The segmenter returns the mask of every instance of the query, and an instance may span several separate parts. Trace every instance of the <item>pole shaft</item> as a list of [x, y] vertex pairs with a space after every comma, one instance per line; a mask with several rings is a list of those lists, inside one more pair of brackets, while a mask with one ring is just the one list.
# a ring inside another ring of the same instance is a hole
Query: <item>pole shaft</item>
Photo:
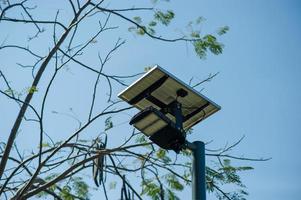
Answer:
[[196, 141], [192, 143], [194, 147], [192, 150], [193, 150], [193, 157], [192, 176], [192, 200], [206, 200], [206, 185], [205, 166], [205, 144], [200, 141]]
[[172, 108], [172, 113], [174, 114], [176, 121], [175, 123], [177, 128], [180, 130], [184, 129], [183, 128], [183, 120], [182, 111], [182, 107], [181, 103], [180, 103], [176, 101], [176, 102], [173, 103]]

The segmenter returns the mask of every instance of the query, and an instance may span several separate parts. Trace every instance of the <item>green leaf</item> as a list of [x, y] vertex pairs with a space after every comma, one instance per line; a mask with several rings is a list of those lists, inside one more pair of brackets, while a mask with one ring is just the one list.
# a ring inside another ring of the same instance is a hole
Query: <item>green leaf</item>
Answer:
[[61, 198], [62, 197], [64, 200], [74, 200], [74, 198], [70, 192], [71, 192], [71, 187], [69, 186], [64, 186], [60, 192], [59, 194]]
[[168, 189], [167, 192], [168, 197], [167, 195], [168, 199], [169, 200], [180, 200], [175, 194], [172, 190]]
[[133, 19], [136, 23], [141, 24], [142, 22], [142, 21], [141, 17], [137, 16], [136, 15]]
[[151, 21], [150, 23], [149, 21], [149, 26], [153, 27], [157, 25], [157, 22], [153, 21]]
[[86, 182], [83, 181], [82, 177], [76, 177], [71, 179], [72, 181], [72, 188], [77, 196], [83, 198], [85, 198], [85, 200], [88, 196], [89, 187], [86, 183]]
[[186, 131], [186, 135], [189, 135], [193, 133], [193, 128], [188, 128]]
[[161, 11], [157, 11], [154, 15], [155, 20], [156, 20], [166, 26], [170, 24], [170, 23], [174, 17], [175, 15], [173, 11], [169, 10], [168, 9], [165, 13]]
[[38, 91], [37, 87], [35, 86], [31, 86], [33, 87], [28, 88], [28, 92], [29, 94], [33, 94], [33, 93]]
[[161, 191], [160, 187], [156, 184], [151, 181], [153, 180], [147, 179], [149, 180], [145, 180], [142, 184], [142, 190], [141, 195], [147, 194], [145, 195], [152, 197], [152, 199], [159, 199], [160, 195], [160, 191]]
[[43, 144], [42, 142], [42, 147], [50, 147], [50, 144], [48, 142], [44, 142]]
[[215, 38], [213, 35], [208, 34], [201, 39], [199, 39], [193, 42], [194, 47], [197, 54], [201, 59], [205, 58], [206, 56], [207, 51], [210, 50], [211, 52], [212, 53], [216, 55], [221, 54], [223, 50], [223, 44], [217, 42], [216, 36]]
[[110, 129], [114, 127], [113, 126], [112, 117], [108, 117], [105, 121], [105, 131], [106, 131]]
[[145, 34], [145, 27], [141, 28], [142, 27], [138, 27], [136, 31], [137, 34], [142, 36], [143, 35]]
[[206, 51], [207, 47], [206, 47], [204, 42], [201, 40], [197, 40], [199, 41], [196, 41], [193, 43], [196, 54], [202, 59], [204, 59], [206, 56]]
[[199, 24], [205, 21], [205, 18], [200, 16], [201, 17], [199, 17], [196, 19], [195, 24]]
[[135, 28], [137, 27], [132, 26], [128, 28], [128, 31], [131, 32], [137, 29]]
[[14, 90], [10, 89], [8, 89], [3, 92], [11, 96], [15, 94]]
[[185, 188], [184, 187], [179, 181], [177, 177], [173, 174], [168, 174], [166, 178], [168, 184], [171, 188], [172, 189], [179, 191], [181, 191]]
[[111, 183], [110, 181], [109, 188], [110, 189], [115, 189], [117, 184], [117, 182], [116, 181], [112, 181]]
[[144, 67], [144, 72], [147, 72], [151, 70], [153, 68], [150, 66], [146, 66], [148, 67]]
[[222, 27], [219, 29], [217, 33], [219, 34], [217, 35], [222, 35], [228, 32], [229, 31], [229, 27], [227, 26], [223, 26], [225, 27]]
[[36, 195], [35, 196], [35, 197], [40, 198], [46, 198], [47, 194], [48, 196], [49, 194], [43, 191], [41, 192], [40, 192]]
[[244, 190], [239, 190], [240, 193], [244, 195], [248, 195], [250, 194], [246, 191]]
[[46, 175], [45, 181], [49, 181], [57, 177], [59, 174], [55, 173], [53, 173], [51, 174], [47, 176]]
[[171, 159], [167, 156], [166, 152], [167, 154], [167, 151], [161, 148], [156, 152], [156, 156], [160, 159], [165, 163], [167, 163], [171, 162]]
[[196, 38], [200, 38], [200, 34], [199, 31], [194, 31], [192, 32], [191, 33], [191, 37]]
[[181, 155], [182, 154], [185, 156], [191, 156], [192, 155], [192, 151], [188, 149], [184, 149], [181, 151]]
[[230, 166], [231, 160], [229, 159], [224, 159], [223, 161], [223, 165], [226, 166]]
[[152, 28], [148, 27], [147, 30], [147, 32], [153, 35], [155, 34], [155, 30]]
[[145, 135], [141, 134], [137, 136], [135, 140], [137, 144], [138, 143], [143, 143], [147, 142], [146, 137]]
[[184, 173], [183, 177], [188, 181], [185, 181], [186, 185], [190, 185], [189, 179], [190, 181], [191, 177], [191, 170], [185, 170]]
[[239, 171], [253, 170], [254, 168], [250, 166], [240, 166], [242, 167], [237, 167], [236, 170]]
[[165, 150], [161, 148], [157, 151], [157, 153], [156, 154], [159, 159], [161, 159], [166, 156], [166, 150]]

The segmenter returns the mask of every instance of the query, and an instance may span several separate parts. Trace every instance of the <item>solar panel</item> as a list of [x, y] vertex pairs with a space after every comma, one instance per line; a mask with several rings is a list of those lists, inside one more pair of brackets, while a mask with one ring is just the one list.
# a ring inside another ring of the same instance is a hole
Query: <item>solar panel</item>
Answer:
[[[182, 104], [183, 126], [184, 130], [188, 129], [196, 124], [219, 110], [220, 110], [220, 106], [210, 100], [206, 97], [165, 70], [161, 66], [156, 65], [139, 79], [132, 84], [120, 93], [119, 92], [118, 97], [132, 105], [140, 110], [144, 110], [146, 108], [151, 106], [161, 111], [167, 117], [175, 123], [175, 118], [171, 112], [167, 109], [173, 102], [177, 101]], [[177, 97], [177, 91], [181, 89], [185, 90], [188, 94], [184, 97]]]

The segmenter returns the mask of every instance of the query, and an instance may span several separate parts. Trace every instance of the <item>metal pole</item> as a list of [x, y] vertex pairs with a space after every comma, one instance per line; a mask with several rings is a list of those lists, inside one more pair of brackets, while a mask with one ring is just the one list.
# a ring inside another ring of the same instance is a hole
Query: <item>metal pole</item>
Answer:
[[[196, 141], [192, 143], [186, 141], [186, 147], [193, 151], [192, 175], [192, 200], [206, 200], [206, 185], [205, 166], [205, 146], [204, 142], [200, 141]], [[175, 101], [172, 106], [172, 111], [176, 119], [176, 127], [180, 130], [184, 129], [182, 123], [183, 125], [182, 107], [181, 103]]]
[[192, 200], [206, 200], [206, 185], [205, 166], [205, 144], [200, 141], [196, 141], [192, 143], [187, 142], [187, 146], [193, 153], [192, 173]]
[[180, 102], [175, 101], [172, 105], [172, 112], [174, 115], [176, 120], [175, 123], [177, 128], [182, 131], [183, 129], [183, 121], [182, 110], [182, 106]]

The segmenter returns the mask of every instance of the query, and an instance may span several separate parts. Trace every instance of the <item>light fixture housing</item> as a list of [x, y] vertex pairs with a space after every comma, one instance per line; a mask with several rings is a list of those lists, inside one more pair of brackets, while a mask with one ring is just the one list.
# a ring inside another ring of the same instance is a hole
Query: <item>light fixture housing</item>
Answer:
[[179, 152], [184, 144], [185, 142], [185, 132], [181, 129], [177, 128], [176, 124], [162, 113], [156, 109], [152, 107], [148, 107], [134, 116], [129, 123], [147, 136], [152, 141], [162, 148], [169, 150], [173, 150]]

